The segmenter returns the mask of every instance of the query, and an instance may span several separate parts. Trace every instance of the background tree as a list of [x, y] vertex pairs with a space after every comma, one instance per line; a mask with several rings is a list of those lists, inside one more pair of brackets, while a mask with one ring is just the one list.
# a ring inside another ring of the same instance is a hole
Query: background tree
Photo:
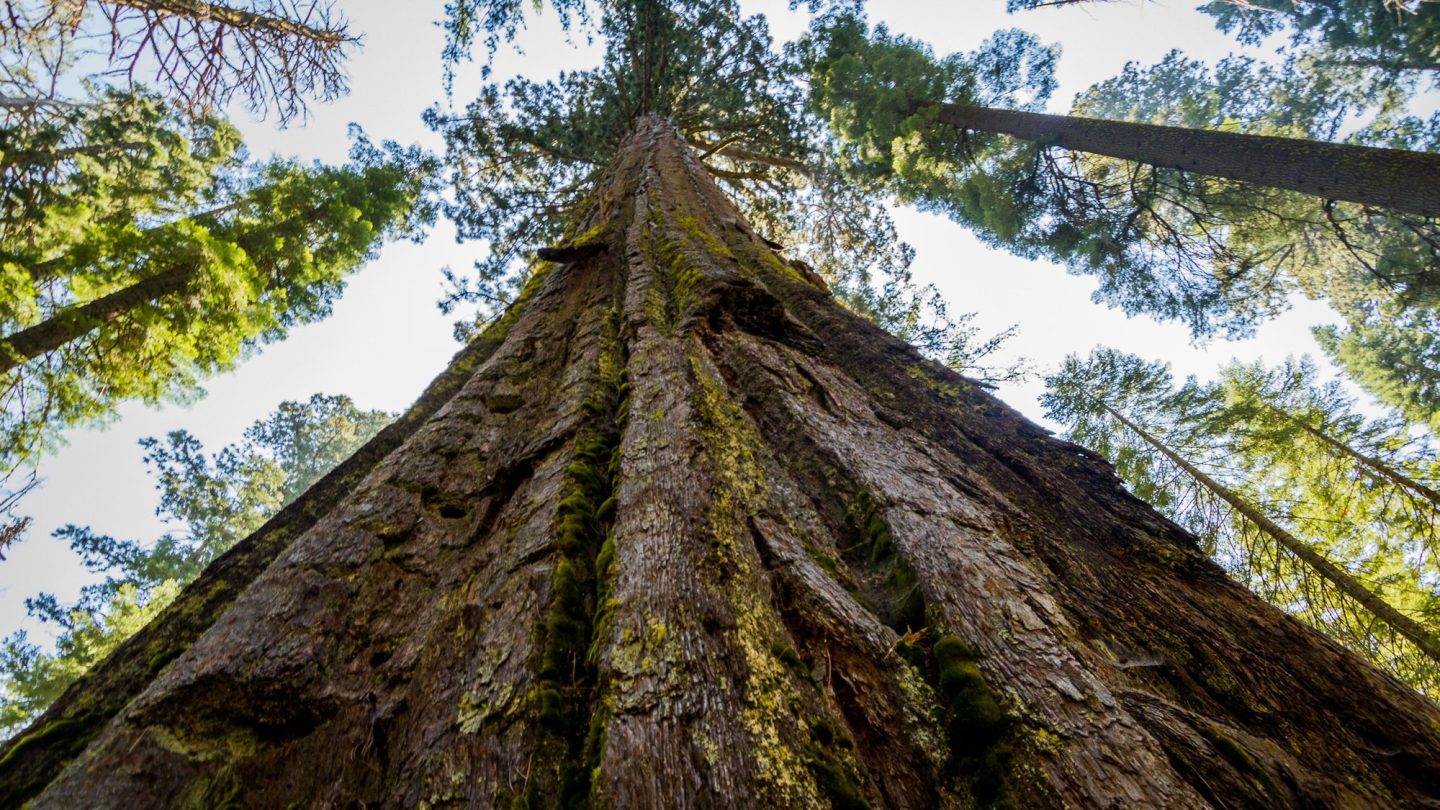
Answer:
[[[1338, 0], [1334, 2], [1314, 0], [1214, 0], [1198, 6], [1200, 10], [1214, 17], [1219, 30], [1235, 33], [1242, 44], [1258, 45], [1278, 34], [1289, 34], [1289, 51], [1317, 53], [1327, 61], [1343, 65], [1384, 70], [1399, 80], [1413, 83], [1417, 77], [1405, 74], [1415, 72], [1434, 77], [1433, 71], [1440, 71], [1440, 15], [1427, 0]], [[1093, 2], [1100, 0], [1008, 0], [1007, 7], [1010, 12]]]
[[1412, 71], [1424, 72], [1432, 82], [1440, 68], [1440, 11], [1424, 0], [1384, 0], [1377, 2], [1362, 0], [1343, 0], [1339, 2], [1264, 0], [1259, 2], [1226, 0], [1202, 5], [1201, 9], [1215, 18], [1217, 27], [1226, 32], [1234, 32], [1242, 43], [1257, 44], [1274, 34], [1289, 33], [1291, 47], [1317, 50], [1326, 58], [1341, 64], [1376, 68], [1399, 74]]
[[[181, 176], [195, 185], [145, 189], [132, 200], [123, 186], [107, 197], [104, 178], [123, 177], [131, 153], [121, 153], [112, 167], [106, 158], [89, 158], [59, 179], [60, 190], [47, 191], [49, 205], [29, 216], [43, 223], [44, 238], [31, 239], [23, 226], [3, 246], [9, 299], [4, 302], [3, 377], [0, 457], [10, 466], [34, 458], [67, 426], [106, 421], [118, 403], [131, 397], [150, 402], [196, 395], [200, 378], [230, 368], [262, 344], [283, 337], [289, 327], [325, 316], [350, 274], [387, 238], [418, 235], [435, 211], [427, 195], [435, 169], [433, 160], [418, 149], [374, 145], [358, 135], [350, 166], [335, 168], [282, 161], [247, 165], [211, 157], [207, 143], [195, 146]], [[146, 159], [165, 162], [169, 151], [147, 150]], [[202, 174], [218, 162], [224, 170]]]
[[1408, 435], [1403, 422], [1365, 420], [1336, 384], [1320, 386], [1309, 363], [1291, 361], [1276, 369], [1232, 364], [1213, 385], [1191, 379], [1176, 388], [1165, 365], [1101, 349], [1083, 361], [1072, 356], [1061, 371], [1047, 379], [1046, 413], [1069, 427], [1067, 437], [1107, 456], [1133, 491], [1200, 537], [1211, 555], [1248, 587], [1423, 691], [1434, 694], [1440, 594], [1435, 592], [1437, 511], [1426, 483], [1436, 473], [1434, 449]]
[[[0, 475], [6, 478], [44, 449], [67, 423], [103, 421], [120, 397], [156, 398], [194, 395], [195, 377], [231, 366], [258, 341], [279, 337], [287, 325], [322, 315], [345, 274], [408, 217], [399, 198], [413, 196], [430, 171], [419, 154], [390, 148], [388, 169], [368, 142], [358, 145], [358, 162], [346, 171], [245, 161], [237, 133], [214, 110], [240, 97], [254, 114], [274, 113], [282, 125], [304, 114], [309, 100], [329, 101], [346, 91], [343, 56], [357, 41], [329, 3], [258, 0], [243, 5], [189, 0], [3, 0], [0, 27], [0, 335], [7, 337], [0, 391]], [[254, 204], [299, 204], [308, 195], [319, 205], [299, 220], [259, 227]], [[5, 543], [17, 540], [29, 522], [13, 509], [30, 484], [5, 485]], [[346, 187], [367, 199], [341, 203]], [[411, 222], [427, 220], [423, 205]], [[208, 319], [196, 309], [209, 304]]]
[[89, 528], [72, 525], [56, 530], [55, 537], [67, 541], [92, 572], [105, 573], [105, 581], [84, 587], [76, 604], [63, 604], [52, 594], [40, 594], [26, 601], [32, 616], [61, 628], [53, 653], [45, 653], [20, 630], [8, 637], [0, 649], [0, 735], [10, 735], [43, 711], [77, 678], [166, 607], [208, 565], [360, 447], [393, 418], [392, 414], [358, 409], [348, 397], [317, 394], [305, 402], [282, 402], [275, 412], [249, 426], [242, 441], [207, 457], [201, 442], [183, 429], [141, 441], [161, 495], [157, 513], [167, 522], [183, 527], [146, 544], [99, 534]]
[[1440, 359], [1440, 347], [1437, 342], [1440, 326], [1433, 311], [1400, 310], [1385, 306], [1367, 314], [1363, 321], [1352, 321], [1348, 327], [1321, 326], [1315, 329], [1316, 338], [1328, 356], [1381, 402], [1403, 414], [1412, 423], [1428, 426], [1432, 432], [1440, 432]]
[[[1440, 261], [1434, 208], [1419, 216], [1372, 202], [1348, 203], [1326, 197], [1364, 201], [1377, 176], [1395, 176], [1398, 196], [1432, 184], [1417, 178], [1436, 176], [1440, 160], [1426, 153], [1363, 152], [1416, 164], [1413, 172], [1362, 171], [1343, 188], [1323, 171], [1309, 173], [1293, 160], [1307, 150], [1348, 149], [1320, 143], [1362, 112], [1374, 118], [1349, 142], [1426, 149], [1434, 145], [1436, 124], [1403, 115], [1404, 95], [1357, 75], [1319, 74], [1303, 59], [1275, 69], [1243, 59], [1226, 60], [1212, 78], [1203, 66], [1173, 54], [1153, 69], [1134, 68], [1078, 98], [1075, 113], [1108, 121], [1012, 113], [973, 93], [951, 59], [937, 60], [920, 44], [880, 29], [868, 36], [864, 22], [855, 16], [822, 16], [811, 42], [813, 103], [846, 145], [846, 169], [853, 178], [892, 189], [901, 200], [942, 212], [975, 229], [987, 241], [1027, 256], [1045, 256], [1102, 279], [1098, 297], [1128, 311], [1184, 320], [1197, 335], [1248, 333], [1258, 320], [1283, 309], [1293, 290], [1324, 298], [1356, 321], [1377, 306], [1434, 307]], [[1128, 132], [1127, 121], [1172, 127]], [[1216, 166], [1196, 168], [1188, 155], [1202, 155]], [[1351, 164], [1337, 154], [1329, 165]]]

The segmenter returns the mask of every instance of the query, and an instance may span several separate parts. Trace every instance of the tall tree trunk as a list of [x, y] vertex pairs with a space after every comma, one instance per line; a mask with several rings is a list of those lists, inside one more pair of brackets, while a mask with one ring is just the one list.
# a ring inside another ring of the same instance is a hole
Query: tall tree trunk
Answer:
[[1440, 709], [1229, 581], [1182, 531], [1127, 494], [1107, 467], [1034, 426], [973, 385], [844, 310], [755, 236], [666, 121], [644, 117], [617, 157], [574, 241], [550, 250], [518, 303], [411, 416], [404, 443], [326, 480], [273, 524], [222, 558], [160, 618], [70, 690], [25, 736], [0, 751], [0, 801], [38, 806], [437, 806], [793, 807], [1076, 806], [1401, 806], [1431, 801], [1440, 778]]
[[85, 304], [63, 309], [42, 322], [0, 339], [0, 374], [6, 373], [40, 355], [57, 349], [123, 314], [140, 306], [184, 289], [196, 272], [193, 265], [183, 265], [150, 276]]
[[1035, 113], [924, 101], [921, 106], [936, 108], [940, 121], [959, 128], [997, 133], [1081, 151], [1314, 195], [1322, 198], [1354, 202], [1429, 217], [1440, 216], [1440, 154], [1405, 151], [1308, 140]]
[[1197, 481], [1204, 488], [1225, 502], [1326, 581], [1367, 609], [1394, 632], [1413, 643], [1428, 657], [1440, 665], [1440, 641], [1417, 622], [1402, 613], [1350, 575], [1270, 519], [1245, 498], [1207, 475], [1147, 431], [1107, 405], [1102, 405], [1105, 411]]
[[1327, 433], [1311, 425], [1308, 421], [1275, 406], [1265, 404], [1275, 414], [1292, 423], [1327, 447], [1401, 489], [1430, 502], [1433, 506], [1440, 507], [1440, 492], [1414, 479], [1382, 460], [1363, 453], [1336, 439]]

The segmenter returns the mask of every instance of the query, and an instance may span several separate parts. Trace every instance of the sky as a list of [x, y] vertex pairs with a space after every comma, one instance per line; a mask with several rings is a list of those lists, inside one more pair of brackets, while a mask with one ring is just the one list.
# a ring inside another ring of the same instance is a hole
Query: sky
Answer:
[[[42, 487], [25, 498], [21, 511], [35, 518], [29, 533], [0, 563], [0, 636], [25, 627], [34, 641], [48, 642], [54, 630], [26, 617], [23, 600], [44, 590], [70, 601], [93, 576], [51, 531], [72, 522], [121, 538], [152, 540], [168, 529], [155, 515], [158, 497], [137, 441], [183, 427], [213, 451], [239, 439], [243, 429], [286, 400], [304, 400], [314, 393], [349, 394], [360, 407], [400, 411], [410, 404], [460, 347], [451, 336], [452, 318], [442, 315], [434, 305], [443, 290], [441, 268], [464, 269], [482, 255], [483, 245], [456, 243], [453, 229], [441, 222], [422, 244], [392, 243], [352, 279], [329, 319], [294, 329], [286, 341], [268, 347], [237, 370], [206, 383], [207, 396], [187, 406], [124, 405], [118, 420], [104, 429], [68, 432], [68, 446], [41, 462]], [[1066, 355], [1106, 345], [1169, 361], [1177, 375], [1208, 377], [1231, 358], [1277, 362], [1289, 354], [1318, 353], [1309, 327], [1339, 321], [1325, 306], [1298, 299], [1290, 312], [1263, 325], [1251, 340], [1194, 345], [1183, 325], [1124, 315], [1090, 300], [1097, 283], [1048, 263], [1025, 260], [986, 247], [967, 231], [942, 217], [896, 208], [899, 235], [916, 248], [915, 281], [940, 287], [953, 313], [976, 312], [975, 322], [987, 335], [1014, 324], [1020, 329], [995, 362], [1023, 356], [1042, 372], [1054, 369]], [[871, 0], [870, 19], [931, 44], [940, 53], [973, 49], [998, 28], [1021, 27], [1062, 48], [1051, 112], [1065, 113], [1076, 93], [1121, 71], [1128, 60], [1151, 65], [1175, 47], [1209, 63], [1241, 48], [1192, 8], [1198, 0], [1114, 2], [1005, 15], [1004, 0]], [[347, 125], [358, 122], [373, 139], [442, 146], [419, 120], [423, 109], [443, 101], [440, 18], [444, 0], [339, 0], [337, 4], [364, 42], [347, 63], [352, 91], [336, 103], [313, 107], [308, 122], [281, 130], [238, 109], [231, 112], [256, 157], [273, 153], [335, 163], [345, 161]], [[535, 79], [595, 63], [597, 47], [569, 41], [549, 14], [531, 20], [517, 51], [502, 47], [494, 62], [496, 79], [522, 72]], [[766, 13], [778, 41], [798, 35], [806, 21], [782, 0], [740, 0], [746, 13]], [[996, 394], [1029, 417], [1044, 422], [1037, 398], [1044, 386], [1038, 376], [1024, 383], [1003, 385]], [[461, 106], [478, 84], [479, 65], [460, 65], [453, 98]]]

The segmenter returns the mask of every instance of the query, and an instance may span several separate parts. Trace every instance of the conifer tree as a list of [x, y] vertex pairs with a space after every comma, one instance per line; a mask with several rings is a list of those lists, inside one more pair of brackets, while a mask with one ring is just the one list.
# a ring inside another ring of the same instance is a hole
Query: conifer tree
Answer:
[[[1235, 33], [1241, 43], [1256, 45], [1276, 34], [1289, 33], [1291, 49], [1316, 52], [1328, 60], [1343, 65], [1371, 68], [1399, 75], [1418, 72], [1433, 78], [1440, 69], [1440, 14], [1429, 0], [1212, 0], [1198, 8], [1213, 17], [1219, 30]], [[1097, 2], [1099, 0], [1008, 0], [1009, 11]]]
[[[229, 369], [263, 343], [281, 338], [289, 327], [325, 316], [349, 275], [387, 238], [418, 235], [435, 211], [428, 196], [435, 170], [433, 159], [416, 149], [374, 144], [357, 135], [350, 166], [306, 166], [290, 161], [244, 164], [235, 155], [240, 143], [227, 124], [197, 121], [189, 133], [178, 127], [185, 117], [166, 114], [142, 97], [131, 121], [107, 120], [131, 147], [104, 154], [66, 155], [45, 174], [14, 177], [17, 189], [0, 246], [5, 294], [0, 297], [0, 402], [0, 458], [6, 466], [33, 460], [67, 426], [108, 420], [118, 403], [132, 397], [151, 402], [194, 396], [202, 377]], [[93, 120], [86, 112], [76, 125]]]
[[1313, 365], [1291, 361], [1276, 369], [1232, 364], [1213, 385], [1191, 379], [1175, 388], [1165, 365], [1102, 349], [1084, 360], [1071, 356], [1061, 371], [1047, 379], [1046, 412], [1069, 427], [1068, 437], [1106, 455], [1133, 491], [1200, 536], [1214, 557], [1241, 581], [1423, 691], [1434, 693], [1440, 596], [1430, 584], [1436, 577], [1436, 530], [1440, 525], [1432, 488], [1419, 479], [1436, 469], [1433, 451], [1407, 434], [1402, 423], [1363, 419], [1337, 385], [1317, 385]]
[[[544, 86], [516, 84], [510, 108], [487, 105], [447, 127], [457, 192], [514, 203], [493, 216], [458, 199], [456, 217], [499, 236], [527, 226], [521, 210], [558, 217], [531, 227], [546, 240], [509, 307], [476, 337], [408, 413], [204, 572], [163, 614], [95, 666], [0, 755], [0, 801], [41, 807], [110, 804], [882, 807], [975, 806], [1266, 806], [1419, 804], [1440, 778], [1440, 708], [1229, 582], [1185, 532], [1132, 498], [1094, 455], [1052, 438], [967, 380], [842, 307], [810, 266], [776, 250], [786, 242], [757, 223], [807, 222], [779, 161], [811, 157], [785, 151], [787, 105], [768, 104], [786, 83], [735, 34], [763, 30], [731, 4], [636, 2], [588, 7], [608, 46], [605, 67]], [[455, 18], [502, 38], [522, 2], [456, 3]], [[515, 235], [494, 267], [521, 269], [530, 237]]]
[[[1428, 149], [1434, 141], [1437, 121], [1425, 122], [1396, 112], [1404, 98], [1361, 78], [1319, 73], [1301, 59], [1279, 70], [1236, 58], [1221, 64], [1212, 78], [1203, 66], [1173, 54], [1154, 68], [1128, 71], [1079, 97], [1073, 117], [1006, 109], [974, 94], [952, 58], [937, 60], [920, 44], [878, 28], [868, 39], [863, 19], [838, 14], [817, 25], [811, 51], [813, 101], [847, 144], [849, 176], [893, 189], [901, 199], [947, 214], [991, 242], [1025, 255], [1049, 257], [1101, 278], [1100, 297], [1129, 311], [1181, 319], [1197, 334], [1247, 333], [1258, 319], [1283, 309], [1292, 290], [1327, 299], [1354, 317], [1377, 302], [1404, 301], [1408, 306], [1433, 307], [1440, 265], [1434, 203], [1419, 199], [1439, 187], [1440, 156], [1362, 144]], [[1347, 144], [1323, 143], [1354, 115], [1365, 113], [1375, 118]]]
[[1440, 342], [1440, 323], [1432, 310], [1406, 310], [1391, 306], [1374, 308], [1360, 320], [1352, 319], [1345, 329], [1325, 325], [1314, 330], [1317, 340], [1328, 356], [1377, 399], [1402, 414], [1412, 423], [1427, 426], [1432, 432], [1440, 433]]

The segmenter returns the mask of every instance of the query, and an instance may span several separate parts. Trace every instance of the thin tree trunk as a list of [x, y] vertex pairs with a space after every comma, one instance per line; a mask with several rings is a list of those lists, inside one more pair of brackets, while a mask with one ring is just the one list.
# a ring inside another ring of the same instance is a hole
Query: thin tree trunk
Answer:
[[1414, 152], [1307, 140], [1015, 111], [935, 102], [921, 102], [938, 110], [939, 121], [959, 128], [1004, 134], [1025, 140], [1038, 141], [1069, 149], [1305, 193], [1324, 198], [1360, 203], [1428, 217], [1440, 216], [1440, 154]]
[[1267, 403], [1267, 407], [1328, 447], [1355, 462], [1398, 487], [1426, 500], [1436, 507], [1440, 507], [1440, 492], [1408, 476], [1381, 460], [1360, 452], [1311, 425], [1306, 421], [1283, 410]]
[[197, 271], [193, 265], [183, 265], [145, 278], [131, 285], [84, 304], [63, 309], [40, 323], [0, 339], [0, 374], [6, 373], [30, 360], [79, 338], [130, 310], [184, 289]]
[[1440, 709], [1229, 581], [1183, 532], [1126, 494], [1109, 469], [1045, 433], [970, 383], [849, 313], [757, 238], [667, 122], [644, 117], [618, 155], [573, 241], [550, 250], [518, 302], [484, 337], [485, 350], [451, 366], [452, 393], [399, 445], [302, 500], [307, 517], [269, 527], [224, 556], [163, 615], [74, 686], [26, 735], [0, 749], [0, 802], [33, 806], [250, 806], [975, 807], [1405, 806], [1423, 804], [1440, 781]]
[[1324, 579], [1368, 610], [1393, 631], [1413, 644], [1432, 660], [1440, 664], [1440, 641], [1417, 622], [1401, 613], [1382, 598], [1266, 516], [1247, 500], [1204, 473], [1162, 442], [1115, 410], [1102, 403], [1104, 410], [1196, 480], [1203, 487], [1221, 499]]

